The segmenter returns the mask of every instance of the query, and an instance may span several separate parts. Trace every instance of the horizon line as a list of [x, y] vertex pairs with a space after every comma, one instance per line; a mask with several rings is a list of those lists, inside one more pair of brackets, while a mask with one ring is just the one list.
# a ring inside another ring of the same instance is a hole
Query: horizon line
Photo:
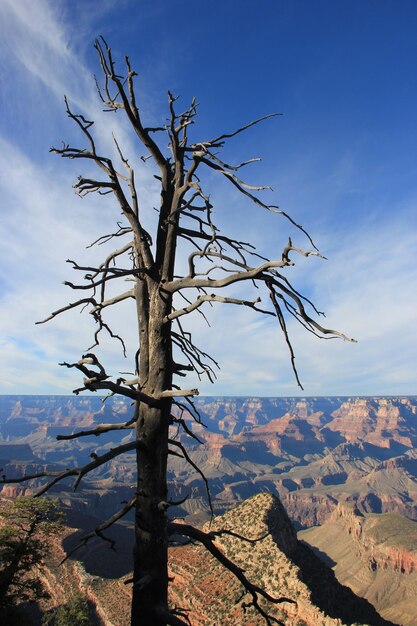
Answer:
[[[260, 395], [254, 394], [240, 395], [225, 395], [217, 394], [209, 395], [203, 394], [194, 396], [194, 399], [203, 398], [248, 398], [271, 399], [298, 399], [300, 400], [312, 398], [348, 398], [352, 397], [357, 398], [417, 398], [417, 394], [389, 394], [319, 394], [299, 396], [297, 395]], [[96, 399], [100, 400], [107, 399], [126, 398], [122, 394], [113, 396], [97, 395], [63, 394], [59, 394], [53, 393], [49, 394], [45, 393], [34, 394], [14, 393], [0, 393], [0, 398], [5, 397], [50, 397], [80, 399]]]

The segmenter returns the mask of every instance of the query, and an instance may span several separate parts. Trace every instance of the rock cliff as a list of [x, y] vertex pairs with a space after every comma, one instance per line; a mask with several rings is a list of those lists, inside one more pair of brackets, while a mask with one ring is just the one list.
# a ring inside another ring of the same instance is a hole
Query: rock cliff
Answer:
[[[280, 496], [292, 519], [302, 528], [325, 522], [339, 503], [354, 502], [362, 513], [396, 512], [417, 520], [417, 398], [334, 398], [196, 398], [196, 405], [207, 428], [198, 424], [192, 424], [204, 445], [199, 446], [187, 436], [183, 437], [192, 458], [208, 478], [216, 514], [225, 512], [241, 501], [265, 489]], [[114, 431], [101, 436], [56, 442], [55, 435], [80, 430], [102, 422], [111, 423], [127, 416], [131, 410], [128, 402], [113, 397], [104, 404], [97, 398], [2, 396], [0, 400], [0, 465], [7, 476], [22, 474], [27, 469], [38, 471], [47, 466], [56, 470], [86, 463], [91, 453], [102, 453], [132, 436], [124, 431]], [[90, 507], [98, 517], [110, 514], [104, 492], [113, 489], [126, 492], [135, 481], [134, 454], [128, 454], [99, 469], [91, 480], [87, 477], [82, 498], [63, 485], [58, 497], [73, 498], [75, 508]], [[187, 516], [208, 516], [205, 486], [199, 474], [177, 457], [170, 460], [169, 480], [172, 499], [180, 500], [188, 494], [189, 499], [176, 514]], [[26, 487], [3, 487], [8, 495], [37, 487], [33, 483]], [[183, 417], [191, 423], [191, 417], [185, 413]]]
[[320, 527], [308, 529], [299, 533], [299, 538], [315, 548], [326, 562], [331, 563], [338, 578], [342, 584], [348, 585], [354, 592], [368, 599], [380, 612], [383, 616], [400, 624], [411, 626], [417, 626], [417, 608], [415, 594], [417, 587], [417, 522], [403, 517], [395, 513], [377, 514], [362, 514], [355, 505], [339, 504], [327, 521]]

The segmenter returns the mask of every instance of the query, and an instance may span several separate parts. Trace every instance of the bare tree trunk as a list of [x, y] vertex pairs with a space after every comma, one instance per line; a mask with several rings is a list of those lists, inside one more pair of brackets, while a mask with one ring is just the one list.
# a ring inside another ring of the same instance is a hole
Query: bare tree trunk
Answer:
[[137, 484], [138, 494], [135, 519], [134, 576], [131, 621], [132, 626], [159, 626], [166, 623], [158, 620], [155, 614], [155, 607], [161, 607], [167, 612], [168, 607], [167, 590], [168, 583], [167, 562], [167, 521], [164, 503], [167, 498], [167, 446], [170, 403], [168, 399], [161, 408], [150, 408], [143, 405], [139, 420], [143, 425], [138, 427], [138, 437], [146, 442], [146, 446], [137, 453]]
[[[131, 626], [166, 626], [166, 620], [155, 613], [156, 608], [162, 614], [168, 614], [168, 573], [167, 569], [168, 547], [166, 506], [167, 496], [167, 478], [168, 434], [172, 402], [172, 398], [162, 398], [153, 407], [141, 402], [139, 409], [139, 415], [136, 426], [136, 438], [141, 444], [137, 451], [137, 497], [135, 519], [134, 580], [131, 616]], [[151, 286], [152, 316], [146, 315], [147, 302], [143, 300], [138, 306], [139, 328], [147, 324], [148, 343], [141, 344], [140, 372], [141, 386], [144, 392], [154, 397], [172, 386], [172, 355], [170, 331], [170, 324], [162, 323], [168, 307], [159, 291], [159, 286]], [[147, 299], [147, 290], [142, 290], [142, 297]]]

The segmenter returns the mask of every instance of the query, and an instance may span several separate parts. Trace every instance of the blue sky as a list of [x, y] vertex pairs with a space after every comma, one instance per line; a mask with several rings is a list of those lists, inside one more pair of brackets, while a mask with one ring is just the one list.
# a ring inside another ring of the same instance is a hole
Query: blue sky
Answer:
[[[92, 77], [100, 72], [92, 45], [97, 34], [106, 36], [120, 62], [127, 53], [138, 73], [137, 89], [144, 119], [151, 125], [165, 120], [167, 89], [180, 96], [185, 109], [194, 94], [200, 102], [198, 124], [192, 131], [199, 140], [231, 129], [269, 112], [284, 113], [230, 142], [225, 155], [237, 161], [260, 155], [263, 160], [248, 170], [249, 183], [272, 185], [269, 198], [306, 227], [328, 261], [299, 259], [288, 277], [326, 313], [328, 325], [358, 339], [357, 345], [338, 341], [320, 341], [289, 324], [305, 395], [336, 395], [415, 394], [417, 374], [417, 180], [416, 176], [417, 154], [417, 6], [414, 1], [228, 0], [196, 1], [100, 0], [2, 0], [0, 7], [0, 199], [0, 347], [1, 393], [68, 393], [80, 382], [75, 374], [56, 365], [62, 360], [76, 360], [89, 344], [92, 328], [88, 315], [69, 313], [43, 327], [34, 322], [75, 298], [61, 283], [75, 278], [65, 260], [69, 257], [92, 264], [100, 251], [84, 249], [99, 235], [112, 231], [119, 214], [111, 202], [77, 198], [70, 186], [81, 171], [78, 165], [49, 154], [49, 148], [63, 140], [79, 144], [80, 139], [64, 112], [63, 97], [66, 93], [74, 108], [95, 120], [99, 147], [113, 155], [111, 132], [115, 132], [128, 154], [139, 162], [134, 141], [121, 117], [101, 114]], [[224, 395], [298, 395], [285, 346], [276, 325], [250, 311], [221, 307], [210, 310], [211, 329], [201, 325], [199, 317], [190, 321], [197, 342], [212, 352], [222, 367], [216, 385], [200, 384], [201, 393]], [[215, 220], [229, 233], [255, 241], [261, 252], [278, 257], [289, 233], [301, 248], [308, 243], [283, 220], [242, 202], [232, 191], [209, 178], [207, 182], [216, 204]], [[150, 217], [158, 189], [148, 169], [137, 165], [142, 202]], [[134, 321], [128, 307], [120, 308], [113, 320], [135, 350]], [[115, 345], [104, 343], [100, 355], [113, 373], [129, 369]]]

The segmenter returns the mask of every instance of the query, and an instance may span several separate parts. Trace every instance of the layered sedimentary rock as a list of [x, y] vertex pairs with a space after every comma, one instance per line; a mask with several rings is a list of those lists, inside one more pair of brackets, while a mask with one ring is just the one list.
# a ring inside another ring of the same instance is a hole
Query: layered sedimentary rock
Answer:
[[[355, 502], [361, 512], [397, 512], [417, 520], [417, 398], [196, 398], [196, 405], [206, 426], [192, 422], [191, 415], [183, 414], [204, 444], [200, 445], [186, 436], [182, 437], [193, 459], [204, 472], [210, 485], [215, 511], [221, 513], [248, 497], [265, 489], [279, 495], [297, 525], [305, 527], [324, 522], [339, 502]], [[26, 471], [37, 472], [47, 467], [57, 470], [86, 463], [92, 453], [100, 454], [132, 436], [128, 431], [109, 432], [98, 438], [93, 436], [70, 441], [55, 441], [56, 435], [92, 427], [96, 424], [128, 419], [132, 409], [129, 402], [114, 398], [103, 404], [99, 398], [0, 396], [0, 466], [8, 477], [22, 475]], [[100, 507], [107, 500], [102, 496], [106, 489], [128, 490], [135, 480], [134, 454], [127, 454], [96, 471], [93, 481], [85, 480], [87, 499], [97, 515], [108, 515]], [[188, 494], [189, 498], [177, 514], [202, 516], [208, 509], [204, 483], [199, 474], [179, 459], [170, 459], [170, 486], [173, 499], [179, 500]], [[9, 494], [36, 489], [41, 481], [26, 486], [2, 487]], [[74, 506], [81, 507], [80, 497], [71, 495], [70, 485], [63, 485], [59, 494], [78, 500]]]
[[333, 566], [335, 573], [342, 584], [347, 585], [356, 593], [368, 599], [384, 617], [405, 626], [417, 626], [417, 605], [416, 600], [417, 578], [417, 522], [403, 517], [395, 513], [375, 514], [361, 514], [355, 506], [338, 505], [328, 520], [320, 527], [308, 529], [299, 533], [299, 537], [317, 550], [322, 559]]

